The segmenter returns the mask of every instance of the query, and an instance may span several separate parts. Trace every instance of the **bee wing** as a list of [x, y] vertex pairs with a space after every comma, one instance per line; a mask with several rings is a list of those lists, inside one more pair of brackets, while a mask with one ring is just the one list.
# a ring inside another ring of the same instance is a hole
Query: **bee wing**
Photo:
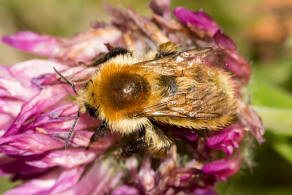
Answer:
[[[215, 50], [211, 48], [205, 48], [201, 49], [194, 49], [181, 52], [155, 60], [147, 61], [136, 64], [161, 75], [168, 77], [175, 78], [175, 82], [178, 84], [178, 88], [176, 92], [172, 93], [173, 89], [167, 89], [162, 93], [160, 102], [145, 108], [142, 112], [136, 114], [135, 116], [154, 117], [171, 117], [182, 118], [205, 119], [213, 119], [218, 118], [228, 113], [232, 107], [227, 99], [226, 89], [219, 87], [217, 81], [213, 80], [206, 69], [207, 57], [211, 54], [222, 51], [220, 50]], [[214, 71], [216, 71], [215, 68], [208, 68]], [[164, 86], [171, 88], [170, 84]]]
[[181, 76], [185, 74], [185, 70], [193, 69], [192, 68], [192, 64], [211, 64], [209, 65], [225, 64], [225, 63], [221, 61], [225, 59], [221, 55], [225, 52], [221, 49], [215, 49], [208, 47], [205, 48], [199, 48], [187, 50], [186, 51], [173, 53], [167, 56], [160, 58], [147, 61], [140, 62], [134, 65], [147, 69], [151, 69], [151, 71], [164, 75]]
[[227, 103], [225, 100], [225, 95], [221, 92], [217, 93], [215, 90], [209, 89], [208, 91], [204, 91], [203, 88], [198, 90], [198, 87], [197, 90], [190, 91], [184, 94], [177, 94], [167, 97], [163, 97], [160, 103], [147, 107], [141, 112], [136, 114], [136, 116], [143, 117], [168, 117], [181, 118], [204, 119], [214, 119], [220, 117], [226, 113], [228, 109]]

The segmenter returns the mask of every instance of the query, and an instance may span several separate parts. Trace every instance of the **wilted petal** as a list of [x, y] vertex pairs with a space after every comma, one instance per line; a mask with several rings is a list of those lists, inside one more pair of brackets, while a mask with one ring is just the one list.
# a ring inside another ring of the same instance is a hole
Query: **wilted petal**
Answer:
[[171, 17], [170, 8], [170, 0], [151, 0], [149, 4], [149, 7], [153, 10], [155, 14], [159, 15], [165, 18], [169, 18]]
[[187, 25], [191, 25], [199, 29], [204, 30], [211, 36], [212, 36], [220, 29], [218, 26], [209, 15], [202, 11], [192, 12], [192, 11], [182, 7], [175, 8], [174, 13], [174, 14], [182, 23]]
[[249, 80], [251, 76], [251, 68], [249, 64], [244, 58], [239, 55], [237, 51], [233, 51], [229, 50], [228, 52], [227, 50], [228, 55], [227, 58], [228, 56], [227, 62], [226, 69], [230, 71], [235, 75], [240, 78], [243, 79], [244, 83], [247, 83]]
[[22, 134], [14, 135], [7, 137], [0, 137], [0, 149], [1, 151], [11, 155], [28, 155], [40, 153], [53, 149], [59, 148], [64, 146], [64, 143], [48, 135], [33, 133], [35, 134], [30, 134], [26, 133], [28, 134]]
[[30, 31], [23, 31], [13, 35], [2, 36], [2, 42], [7, 44], [13, 47], [30, 52], [31, 53], [46, 56], [52, 57], [53, 56], [59, 51], [59, 43], [60, 39], [53, 37], [45, 35], [38, 34]]
[[234, 124], [218, 132], [210, 137], [208, 137], [206, 143], [208, 147], [213, 149], [222, 150], [227, 154], [230, 155], [233, 153], [234, 149], [239, 147], [239, 144], [243, 139], [245, 135], [245, 131], [243, 126], [239, 124]]
[[240, 168], [240, 161], [238, 160], [224, 159], [220, 159], [222, 160], [219, 160], [207, 163], [202, 167], [202, 172], [205, 174], [212, 175], [218, 178], [223, 181], [225, 181], [228, 177], [232, 176], [238, 172]]
[[262, 121], [259, 115], [247, 104], [241, 101], [240, 100], [238, 110], [238, 114], [237, 114], [239, 119], [244, 126], [248, 127], [248, 128], [252, 134], [257, 140], [259, 143], [263, 143], [265, 140], [263, 136], [264, 134], [264, 129]]
[[81, 62], [85, 63], [89, 63], [96, 57], [100, 54], [108, 52], [108, 50], [104, 44], [107, 43], [112, 45], [116, 45], [116, 43], [121, 37], [121, 32], [116, 29], [112, 27], [108, 27], [106, 28], [102, 28], [96, 29], [83, 33], [81, 33], [71, 39], [64, 40], [65, 44], [61, 45], [61, 49], [54, 57], [62, 61], [75, 64]]

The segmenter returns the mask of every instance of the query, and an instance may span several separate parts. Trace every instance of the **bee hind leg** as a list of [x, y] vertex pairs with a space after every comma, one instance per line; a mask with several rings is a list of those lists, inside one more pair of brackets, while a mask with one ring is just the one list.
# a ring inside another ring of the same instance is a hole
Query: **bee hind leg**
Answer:
[[147, 129], [145, 137], [146, 142], [148, 145], [148, 149], [150, 153], [154, 156], [159, 158], [164, 157], [165, 157], [168, 152], [173, 145], [174, 144], [172, 139], [169, 138], [164, 131], [157, 126], [155, 124]]
[[99, 138], [104, 136], [108, 134], [109, 130], [106, 123], [104, 122], [102, 122], [102, 123], [99, 127], [94, 133], [91, 137], [90, 140], [90, 141], [86, 149], [88, 150], [89, 149], [91, 144], [99, 139]]

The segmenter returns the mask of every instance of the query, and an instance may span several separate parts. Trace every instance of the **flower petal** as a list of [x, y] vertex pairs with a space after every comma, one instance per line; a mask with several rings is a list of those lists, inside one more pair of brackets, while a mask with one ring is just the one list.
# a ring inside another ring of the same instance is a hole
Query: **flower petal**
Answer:
[[226, 154], [231, 155], [233, 152], [234, 148], [238, 148], [239, 147], [239, 143], [242, 141], [245, 136], [245, 131], [243, 126], [239, 124], [234, 124], [224, 129], [219, 131], [214, 135], [210, 137], [207, 138], [206, 145], [210, 148], [219, 150], [223, 150]]
[[14, 135], [7, 137], [0, 137], [0, 149], [1, 151], [11, 155], [28, 155], [41, 153], [49, 150], [58, 148], [63, 147], [64, 147], [64, 143], [48, 135], [33, 133], [35, 134], [27, 133], [26, 134], [22, 134]]
[[224, 159], [220, 159], [222, 160], [219, 160], [207, 163], [202, 167], [202, 171], [204, 174], [213, 175], [223, 181], [225, 181], [228, 177], [232, 176], [239, 171], [240, 167], [240, 161], [238, 160]]
[[64, 44], [60, 46], [60, 50], [54, 57], [63, 62], [66, 62], [71, 64], [75, 64], [80, 62], [85, 63], [89, 63], [97, 56], [102, 53], [109, 52], [104, 43], [112, 44], [110, 45], [115, 45], [122, 36], [121, 32], [115, 28], [111, 27], [107, 27], [105, 28], [100, 28], [89, 31], [90, 32], [81, 33], [71, 39], [64, 40]]
[[94, 164], [76, 185], [71, 188], [72, 189], [67, 190], [66, 194], [76, 194], [80, 195], [97, 194], [104, 194], [109, 193], [110, 189], [114, 187], [120, 180], [122, 176], [118, 170], [117, 171], [117, 166], [113, 161], [113, 159], [98, 159]]
[[56, 166], [60, 166], [66, 168], [70, 168], [74, 167], [91, 162], [96, 156], [96, 153], [95, 153], [91, 151], [87, 151], [83, 149], [68, 149], [66, 150], [61, 150], [49, 152], [46, 156], [41, 159], [34, 161], [27, 161], [27, 164], [35, 167], [42, 168], [46, 168]]
[[11, 174], [22, 175], [30, 175], [35, 174], [42, 173], [48, 169], [39, 168], [37, 167], [31, 166], [27, 164], [22, 160], [13, 160], [12, 162], [8, 162], [4, 164], [0, 165], [0, 175], [2, 176]]
[[154, 12], [154, 13], [168, 19], [171, 17], [170, 8], [170, 0], [152, 0], [149, 2], [149, 6]]
[[43, 90], [37, 95], [28, 101], [23, 104], [21, 111], [17, 117], [16, 117], [15, 121], [6, 132], [5, 136], [16, 134], [20, 129], [25, 122], [36, 114], [41, 112], [45, 109], [51, 106], [56, 104], [59, 101], [66, 95], [70, 93], [70, 87], [66, 85], [58, 85], [54, 86], [48, 87]]
[[60, 49], [59, 47], [59, 43], [60, 39], [45, 35], [38, 34], [30, 31], [23, 31], [13, 35], [2, 36], [2, 42], [7, 44], [13, 47], [30, 52], [31, 53], [50, 57], [54, 56], [58, 51]]
[[84, 169], [84, 167], [77, 167], [77, 168], [61, 170], [62, 169], [57, 169], [41, 177], [30, 181], [14, 188], [3, 194], [6, 195], [21, 195], [25, 193], [26, 194], [58, 194], [56, 193], [64, 192], [71, 187], [75, 185], [78, 181]]
[[216, 192], [213, 191], [207, 188], [199, 188], [199, 187], [195, 189], [192, 193], [192, 195], [216, 195]]
[[190, 25], [199, 29], [204, 30], [211, 36], [212, 36], [220, 29], [218, 25], [214, 22], [212, 18], [204, 12], [202, 11], [192, 12], [192, 11], [182, 7], [178, 7], [174, 9], [174, 14], [183, 24]]
[[122, 185], [118, 187], [110, 194], [115, 195], [139, 195], [140, 193], [137, 188], [130, 186], [126, 185]]
[[238, 114], [237, 114], [239, 119], [243, 125], [247, 127], [255, 138], [256, 138], [259, 143], [263, 143], [265, 140], [263, 136], [264, 134], [264, 127], [261, 119], [259, 115], [247, 104], [242, 101], [239, 102]]

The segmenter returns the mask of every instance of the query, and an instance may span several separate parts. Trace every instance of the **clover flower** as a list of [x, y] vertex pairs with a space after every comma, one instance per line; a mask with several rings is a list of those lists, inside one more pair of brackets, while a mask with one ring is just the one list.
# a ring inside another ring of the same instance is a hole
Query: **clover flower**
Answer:
[[[219, 180], [224, 181], [238, 172], [243, 158], [241, 153], [243, 149], [240, 144], [243, 140], [248, 139], [247, 134], [252, 134], [259, 142], [263, 141], [263, 127], [260, 119], [247, 103], [242, 100], [240, 90], [248, 83], [251, 73], [250, 66], [246, 60], [239, 55], [235, 44], [220, 28], [211, 17], [201, 10], [194, 12], [182, 7], [176, 8], [173, 13], [176, 19], [171, 17], [170, 4], [168, 0], [151, 0], [150, 4], [153, 14], [151, 19], [139, 15], [131, 9], [121, 10], [109, 6], [105, 7], [114, 19], [109, 25], [101, 22], [94, 22], [90, 31], [79, 34], [71, 38], [62, 38], [25, 31], [9, 36], [2, 36], [2, 42], [19, 49], [35, 54], [48, 57], [47, 60], [36, 59], [18, 63], [12, 66], [0, 66], [0, 129], [1, 133], [0, 142], [1, 157], [0, 166], [0, 176], [13, 175], [12, 180], [20, 180], [24, 183], [4, 193], [8, 195], [27, 194], [111, 194], [115, 195], [158, 194], [183, 194], [208, 195], [215, 194], [215, 187]], [[167, 41], [178, 43], [184, 49], [199, 47], [221, 48], [220, 54], [215, 52], [203, 59], [196, 59], [197, 61], [224, 69], [232, 73], [237, 89], [238, 100], [240, 104], [236, 120], [229, 126], [219, 131], [199, 131], [168, 126], [161, 124], [164, 129], [171, 131], [178, 144], [187, 149], [182, 151], [173, 147], [164, 159], [155, 159], [148, 154], [142, 155], [134, 155], [126, 159], [117, 158], [111, 150], [120, 138], [116, 135], [108, 135], [96, 141], [88, 151], [86, 148], [94, 129], [98, 127], [100, 121], [90, 118], [88, 114], [82, 114], [75, 128], [69, 149], [64, 148], [66, 138], [79, 107], [74, 100], [74, 93], [70, 86], [62, 82], [54, 71], [53, 67], [61, 71], [64, 76], [73, 82], [79, 87], [88, 80], [93, 72], [98, 71], [98, 67], [87, 67], [93, 61], [113, 47], [122, 46], [142, 54]]]

